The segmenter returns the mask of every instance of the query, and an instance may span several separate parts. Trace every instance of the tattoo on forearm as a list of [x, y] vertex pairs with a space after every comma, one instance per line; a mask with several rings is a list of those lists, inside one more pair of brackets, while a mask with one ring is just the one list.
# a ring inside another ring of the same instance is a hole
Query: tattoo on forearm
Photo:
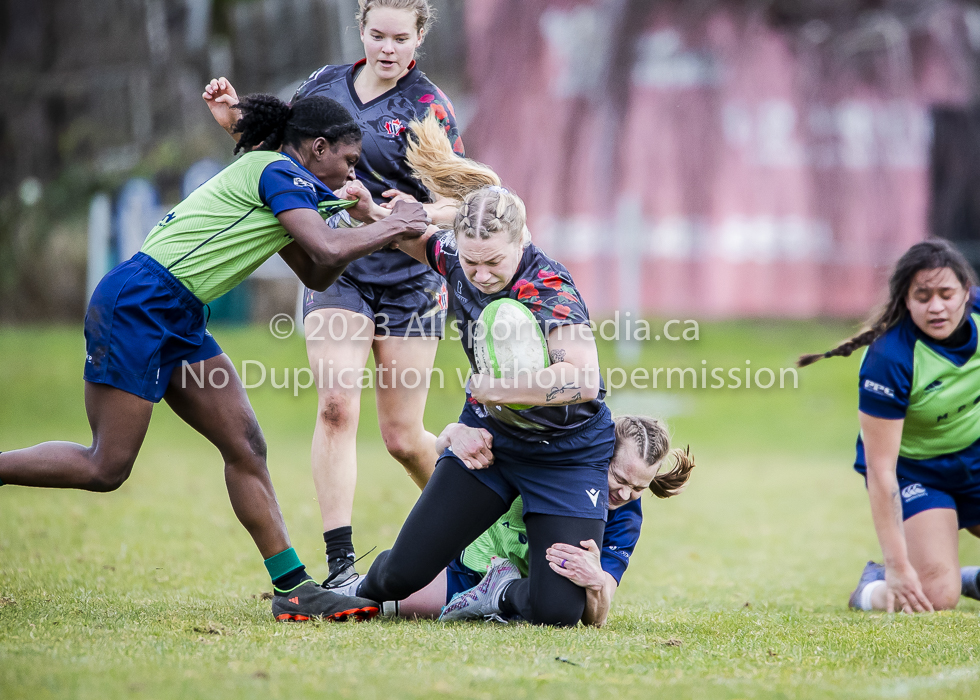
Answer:
[[[561, 387], [555, 387], [550, 390], [546, 397], [546, 403], [557, 406], [569, 405], [580, 402], [582, 397], [581, 391], [577, 391], [581, 388], [572, 383], [568, 383]], [[561, 395], [575, 390], [576, 392], [572, 397], [565, 400], [557, 401], [556, 398]]]
[[567, 383], [560, 387], [552, 387], [546, 396], [546, 402], [551, 402], [559, 395], [563, 394], [567, 391], [573, 391], [581, 388], [573, 383]]
[[555, 349], [550, 352], [550, 360], [552, 364], [559, 363], [565, 360], [566, 352], [564, 349]]
[[897, 488], [893, 490], [891, 495], [893, 503], [893, 512], [895, 516], [897, 525], [901, 528], [903, 527], [903, 512], [902, 503], [900, 495], [900, 490]]

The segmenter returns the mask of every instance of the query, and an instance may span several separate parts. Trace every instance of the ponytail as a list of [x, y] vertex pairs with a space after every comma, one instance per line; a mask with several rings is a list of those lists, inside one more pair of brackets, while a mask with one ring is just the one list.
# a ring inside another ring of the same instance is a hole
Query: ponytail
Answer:
[[421, 121], [412, 121], [409, 126], [410, 136], [406, 153], [406, 161], [411, 168], [414, 176], [433, 194], [462, 202], [467, 195], [482, 187], [501, 185], [500, 178], [487, 166], [472, 159], [459, 157], [453, 150], [445, 131], [434, 111], [430, 110], [427, 116]]
[[274, 96], [266, 94], [255, 94], [244, 97], [234, 108], [239, 110], [242, 115], [231, 131], [242, 134], [234, 151], [235, 156], [241, 150], [250, 150], [263, 143], [265, 150], [278, 150], [282, 144], [286, 126], [292, 114], [292, 108]]
[[663, 474], [657, 473], [650, 485], [650, 489], [656, 497], [663, 499], [678, 495], [686, 488], [692, 472], [696, 465], [690, 454], [690, 446], [685, 449], [675, 449], [670, 452], [674, 460], [674, 464], [670, 471]]

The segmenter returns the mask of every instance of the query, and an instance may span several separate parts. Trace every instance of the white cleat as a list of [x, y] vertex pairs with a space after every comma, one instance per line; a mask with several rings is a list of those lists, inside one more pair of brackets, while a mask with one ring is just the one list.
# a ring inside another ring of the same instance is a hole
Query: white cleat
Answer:
[[500, 614], [500, 597], [506, 585], [521, 578], [520, 573], [515, 565], [507, 559], [494, 557], [486, 575], [477, 586], [457, 594], [442, 610], [439, 620], [444, 622], [482, 619]]

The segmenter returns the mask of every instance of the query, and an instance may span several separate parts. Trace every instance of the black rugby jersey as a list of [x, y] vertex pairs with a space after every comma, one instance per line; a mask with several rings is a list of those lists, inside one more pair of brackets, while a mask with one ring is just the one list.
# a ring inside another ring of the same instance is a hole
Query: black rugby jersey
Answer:
[[[456, 153], [465, 155], [451, 103], [444, 93], [425, 76], [413, 62], [407, 74], [400, 79], [394, 88], [365, 104], [361, 102], [354, 88], [354, 78], [367, 62], [362, 58], [358, 63], [324, 67], [313, 73], [298, 89], [292, 101], [314, 95], [322, 95], [336, 100], [350, 112], [362, 131], [362, 154], [355, 168], [356, 177], [364, 183], [377, 203], [387, 202], [380, 194], [389, 189], [396, 189], [412, 195], [421, 202], [432, 202], [430, 194], [412, 174], [405, 160], [407, 128], [410, 121], [423, 119], [431, 108], [441, 121]], [[359, 281], [389, 285], [396, 284], [427, 272], [427, 268], [401, 251], [384, 249], [349, 264], [346, 272]]]
[[[494, 294], [486, 295], [470, 283], [459, 262], [454, 232], [443, 231], [430, 237], [427, 243], [426, 256], [430, 266], [447, 280], [448, 294], [462, 343], [474, 373], [476, 368], [472, 343], [472, 332], [481, 313], [491, 302], [506, 297], [519, 301], [527, 307], [537, 321], [545, 339], [556, 326], [575, 324], [590, 325], [589, 313], [567, 269], [547, 256], [532, 243], [525, 249], [515, 275], [504, 289]], [[541, 438], [558, 436], [562, 433], [580, 427], [599, 412], [606, 393], [600, 371], [600, 389], [598, 398], [588, 402], [563, 406], [540, 406], [519, 410], [502, 406], [487, 413], [507, 433], [518, 438], [533, 436]], [[467, 401], [484, 410], [483, 406], [470, 396], [467, 389]]]

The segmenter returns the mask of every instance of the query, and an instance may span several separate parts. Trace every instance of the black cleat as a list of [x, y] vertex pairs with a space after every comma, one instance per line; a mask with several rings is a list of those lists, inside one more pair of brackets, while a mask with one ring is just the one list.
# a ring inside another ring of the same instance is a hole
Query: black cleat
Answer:
[[275, 619], [282, 622], [291, 621], [305, 621], [317, 619], [341, 622], [353, 619], [358, 621], [371, 619], [380, 613], [380, 606], [373, 601], [358, 597], [346, 596], [327, 590], [320, 586], [312, 579], [307, 580], [287, 592], [275, 588], [272, 604], [272, 612]]

